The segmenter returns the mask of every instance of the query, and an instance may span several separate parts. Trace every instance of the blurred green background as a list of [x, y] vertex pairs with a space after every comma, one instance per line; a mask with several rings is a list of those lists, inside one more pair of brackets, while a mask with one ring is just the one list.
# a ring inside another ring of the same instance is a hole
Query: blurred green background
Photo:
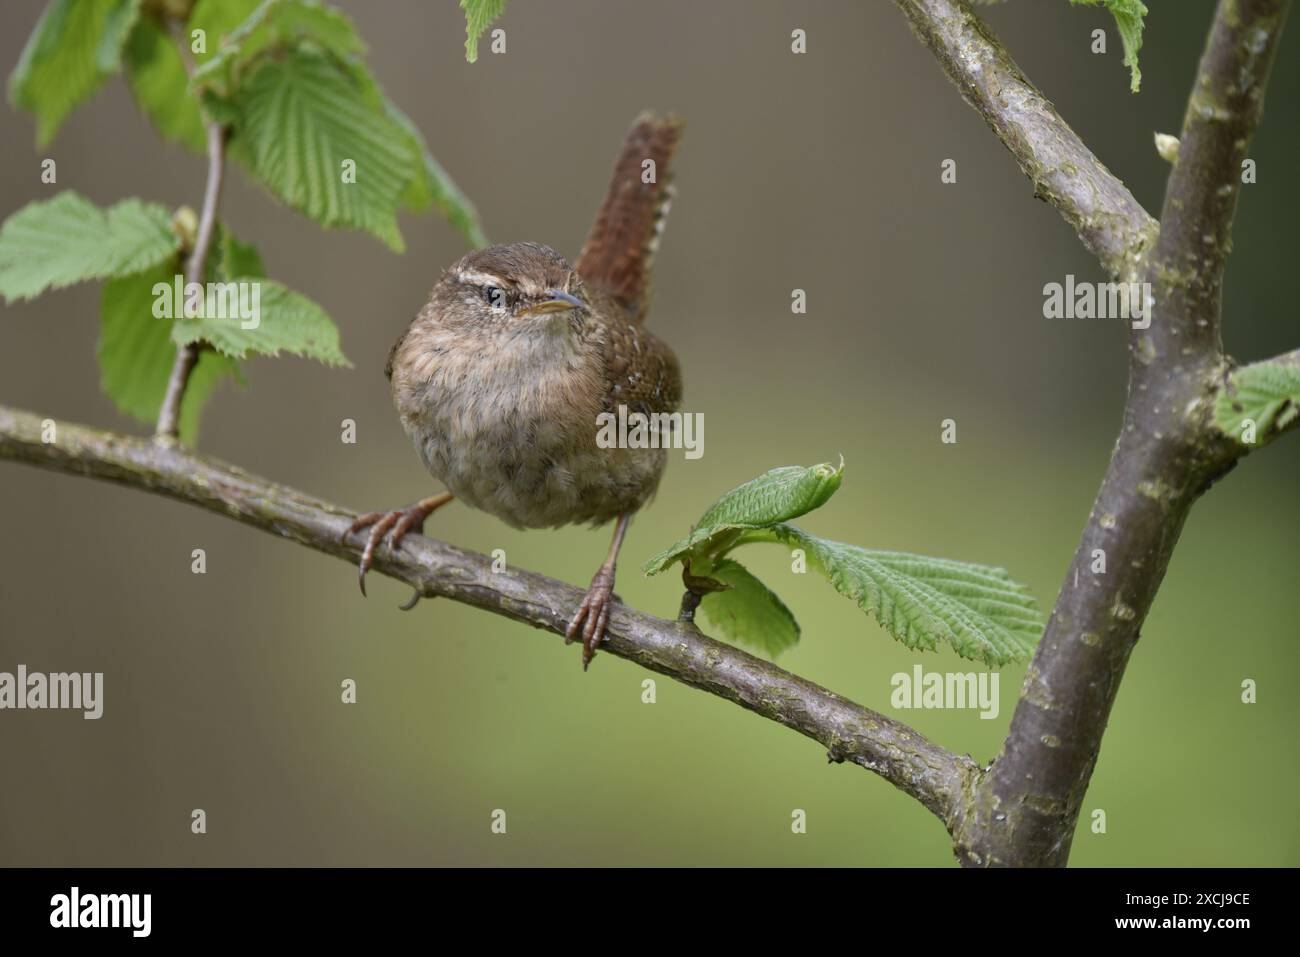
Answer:
[[[463, 61], [463, 18], [453, 2], [348, 2], [381, 83], [424, 131], [434, 153], [477, 204], [493, 240], [539, 240], [576, 255], [627, 124], [644, 107], [679, 111], [688, 123], [649, 323], [682, 357], [688, 410], [706, 414], [705, 457], [673, 456], [657, 501], [631, 525], [618, 590], [629, 604], [671, 617], [681, 594], [674, 577], [641, 578], [638, 563], [680, 535], [718, 493], [776, 464], [848, 460], [843, 490], [803, 525], [844, 541], [1003, 565], [1051, 606], [1112, 446], [1124, 394], [1125, 350], [1121, 323], [1042, 319], [1042, 284], [1100, 271], [886, 2], [513, 2], [504, 19], [509, 52]], [[376, 576], [364, 601], [348, 566], [204, 512], [127, 490], [0, 462], [0, 669], [105, 671], [105, 717], [95, 723], [74, 713], [0, 712], [0, 863], [53, 865], [266, 864], [946, 865], [952, 860], [943, 827], [915, 802], [855, 766], [828, 765], [819, 746], [730, 704], [659, 678], [655, 705], [641, 703], [643, 670], [605, 654], [583, 675], [577, 650], [539, 632], [441, 600], [399, 613], [406, 589]], [[1127, 673], [1074, 844], [1073, 865], [1294, 865], [1300, 862], [1296, 556], [1298, 440], [1290, 439], [1246, 461], [1196, 508]], [[339, 323], [354, 370], [334, 371], [294, 359], [252, 361], [248, 389], [219, 391], [203, 420], [202, 450], [358, 510], [399, 505], [433, 490], [391, 408], [382, 371], [387, 351], [463, 243], [440, 219], [405, 217], [403, 257], [361, 234], [324, 231], [272, 201], [238, 171], [227, 185], [223, 218], [260, 247], [271, 275], [321, 302]], [[1133, 96], [1109, 15], [1056, 0], [1017, 0], [982, 11], [1025, 71], [1154, 215], [1168, 170], [1152, 148], [1153, 131], [1177, 132], [1213, 4], [1150, 0], [1141, 93]], [[1300, 325], [1284, 283], [1294, 257], [1300, 65], [1291, 24], [1253, 149], [1259, 183], [1244, 189], [1227, 289], [1225, 341], [1238, 358], [1256, 359], [1300, 344]], [[0, 215], [53, 191], [38, 180], [44, 155], [58, 159], [58, 184], [104, 204], [128, 195], [198, 205], [204, 161], [159, 141], [114, 80], [39, 153], [30, 116], [4, 111]], [[96, 389], [97, 288], [92, 284], [0, 310], [0, 403], [139, 433]], [[755, 551], [751, 565], [797, 613], [805, 638], [779, 664], [886, 714], [895, 671], [974, 669], [951, 653], [910, 654], [813, 575], [793, 575], [780, 550]], [[515, 532], [488, 516], [452, 506], [429, 522], [430, 534], [584, 585], [605, 552], [608, 531]], [[1004, 669], [996, 721], [965, 712], [897, 712], [934, 739], [983, 761], [995, 756], [1015, 703], [1024, 666]], [[0, 63], [11, 69], [41, 5], [25, 1], [0, 7]], [[190, 809], [207, 810], [208, 835], [190, 835]], [[1089, 53], [1090, 30], [1107, 29], [1110, 52]], [[939, 422], [957, 419], [958, 444], [940, 445]], [[942, 159], [958, 160], [958, 184], [939, 184]], [[808, 315], [789, 313], [794, 287], [808, 290]], [[788, 52], [793, 28], [808, 30], [808, 54]], [[358, 421], [358, 444], [339, 442], [341, 419]], [[358, 704], [339, 703], [340, 681], [357, 680]], [[1091, 834], [1088, 812], [1105, 809], [1109, 833]], [[1259, 682], [1258, 704], [1240, 703], [1241, 680]], [[194, 547], [207, 549], [208, 574], [190, 574]], [[508, 835], [489, 832], [494, 808], [507, 810]], [[793, 808], [808, 812], [807, 834], [790, 833]]]

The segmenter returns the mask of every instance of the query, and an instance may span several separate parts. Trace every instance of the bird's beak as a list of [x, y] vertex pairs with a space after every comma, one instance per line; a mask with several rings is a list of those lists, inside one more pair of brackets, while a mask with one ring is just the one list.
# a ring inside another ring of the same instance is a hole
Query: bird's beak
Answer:
[[551, 289], [546, 292], [546, 298], [525, 308], [519, 312], [519, 316], [535, 316], [575, 309], [587, 309], [586, 304], [580, 299], [566, 291]]

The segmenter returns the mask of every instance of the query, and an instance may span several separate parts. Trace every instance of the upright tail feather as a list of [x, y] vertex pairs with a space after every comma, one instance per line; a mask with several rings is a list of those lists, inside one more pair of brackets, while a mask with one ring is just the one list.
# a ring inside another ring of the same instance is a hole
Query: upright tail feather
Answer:
[[659, 117], [647, 112], [636, 119], [616, 160], [610, 186], [575, 266], [583, 280], [620, 300], [639, 321], [644, 315], [649, 299], [652, 261], [673, 194], [670, 178], [670, 164], [682, 132], [682, 122], [673, 116]]

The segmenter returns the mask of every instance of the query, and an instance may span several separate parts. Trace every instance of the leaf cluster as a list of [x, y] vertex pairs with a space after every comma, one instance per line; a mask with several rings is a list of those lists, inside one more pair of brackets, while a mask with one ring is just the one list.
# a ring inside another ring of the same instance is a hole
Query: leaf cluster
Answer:
[[838, 593], [854, 601], [892, 636], [910, 648], [935, 651], [944, 642], [961, 656], [996, 666], [1030, 657], [1045, 624], [1031, 595], [1000, 568], [898, 552], [873, 550], [817, 537], [789, 522], [825, 504], [842, 484], [843, 463], [805, 467], [778, 467], [726, 493], [706, 511], [690, 534], [650, 559], [643, 568], [649, 574], [661, 573], [680, 561], [688, 588], [704, 595], [698, 608], [710, 625], [727, 638], [775, 655], [799, 641], [800, 629], [793, 615], [777, 595], [730, 555], [738, 547], [753, 543], [775, 543], [802, 553], [801, 560], [827, 578]]
[[[276, 198], [323, 226], [361, 229], [401, 252], [398, 211], [436, 208], [475, 246], [487, 242], [472, 206], [433, 157], [414, 123], [387, 97], [365, 63], [365, 46], [347, 16], [315, 0], [51, 0], [41, 15], [8, 82], [10, 100], [37, 117], [37, 144], [48, 145], [73, 109], [90, 98], [111, 75], [122, 73], [138, 106], [163, 138], [202, 151], [210, 136], [219, 136], [229, 154]], [[0, 295], [11, 301], [81, 282], [105, 279], [99, 355], [103, 386], [122, 411], [150, 422], [157, 415], [176, 345], [197, 343], [202, 354], [182, 411], [182, 438], [192, 440], [202, 399], [223, 376], [242, 379], [238, 363], [253, 354], [291, 353], [345, 366], [336, 325], [317, 304], [265, 276], [258, 253], [221, 226], [207, 281], [258, 284], [261, 316], [255, 329], [209, 315], [157, 314], [157, 290], [182, 273], [193, 243], [193, 214], [130, 198], [104, 210], [72, 191], [21, 208], [0, 227]]]

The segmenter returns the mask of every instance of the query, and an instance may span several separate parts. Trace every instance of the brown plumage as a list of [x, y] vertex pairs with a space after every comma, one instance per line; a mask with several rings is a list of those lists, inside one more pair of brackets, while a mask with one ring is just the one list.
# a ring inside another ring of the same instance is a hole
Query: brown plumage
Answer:
[[[424, 306], [391, 351], [386, 370], [400, 418], [424, 464], [448, 491], [401, 510], [363, 515], [349, 532], [372, 526], [361, 566], [362, 586], [375, 549], [388, 532], [392, 549], [434, 510], [454, 497], [520, 528], [617, 521], [613, 544], [567, 632], [570, 640], [582, 631], [585, 667], [604, 634], [612, 598], [616, 557], [630, 516], [653, 496], [667, 460], [665, 449], [600, 448], [597, 440], [600, 414], [676, 412], [682, 391], [679, 369], [672, 351], [643, 327], [649, 296], [652, 259], [671, 194], [667, 173], [681, 132], [679, 121], [644, 115], [636, 120], [617, 159], [609, 190], [575, 267], [549, 246], [519, 242], [470, 252], [446, 270]], [[648, 180], [646, 160], [653, 161], [653, 182]]]
[[611, 295], [625, 307], [634, 321], [642, 320], [648, 303], [654, 254], [674, 195], [669, 169], [683, 129], [680, 121], [672, 117], [661, 119], [644, 113], [634, 124], [617, 159], [609, 188], [577, 261], [577, 269], [587, 282]]

